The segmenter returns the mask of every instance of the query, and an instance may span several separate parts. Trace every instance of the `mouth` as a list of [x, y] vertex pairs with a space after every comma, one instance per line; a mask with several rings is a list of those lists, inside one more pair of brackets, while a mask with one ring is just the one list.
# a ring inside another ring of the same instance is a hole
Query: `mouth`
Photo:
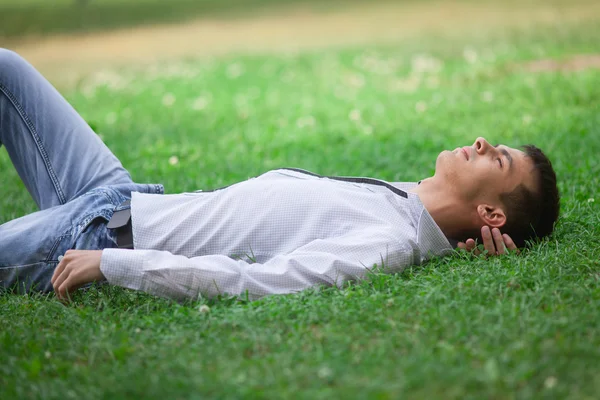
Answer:
[[468, 147], [465, 147], [461, 148], [461, 149], [465, 156], [468, 161], [470, 158], [469, 152], [468, 149], [467, 151]]

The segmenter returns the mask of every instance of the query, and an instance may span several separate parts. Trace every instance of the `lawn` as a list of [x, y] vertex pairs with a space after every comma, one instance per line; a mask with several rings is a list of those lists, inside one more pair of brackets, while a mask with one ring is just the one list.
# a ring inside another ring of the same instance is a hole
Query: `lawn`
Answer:
[[[395, 275], [377, 275], [344, 288], [319, 288], [288, 296], [272, 296], [251, 303], [230, 298], [179, 303], [105, 285], [78, 294], [67, 307], [51, 296], [0, 295], [0, 399], [51, 398], [347, 398], [495, 398], [546, 398], [593, 399], [600, 393], [600, 165], [600, 70], [584, 65], [577, 70], [567, 61], [578, 55], [599, 53], [600, 17], [595, 22], [493, 31], [476, 37], [437, 37], [423, 33], [418, 40], [275, 55], [232, 55], [215, 58], [186, 59], [92, 75], [64, 94], [140, 182], [162, 182], [170, 193], [223, 186], [283, 166], [299, 167], [326, 175], [373, 176], [392, 181], [414, 181], [431, 175], [438, 151], [472, 143], [477, 136], [512, 146], [533, 142], [545, 150], [554, 163], [562, 196], [561, 217], [553, 236], [518, 255], [484, 260], [459, 253]], [[36, 210], [13, 169], [4, 149], [0, 151], [3, 195], [0, 199], [0, 223]], [[559, 60], [541, 72], [527, 63], [543, 58]]]

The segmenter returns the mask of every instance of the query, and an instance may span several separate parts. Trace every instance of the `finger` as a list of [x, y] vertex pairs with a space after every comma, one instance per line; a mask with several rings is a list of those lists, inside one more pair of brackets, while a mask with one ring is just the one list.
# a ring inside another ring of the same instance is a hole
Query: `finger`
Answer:
[[56, 294], [59, 299], [64, 299], [64, 294], [66, 287], [62, 282], [61, 285], [56, 285], [54, 288]]
[[65, 300], [70, 301], [70, 289], [69, 280], [66, 280], [66, 281], [62, 283], [57, 292], [58, 296], [61, 300]]
[[512, 239], [508, 234], [503, 234], [503, 236], [504, 242], [508, 250], [513, 251], [515, 251], [518, 255], [519, 251], [519, 250], [517, 246]]
[[54, 285], [54, 283], [58, 277], [62, 272], [67, 262], [64, 260], [64, 256], [59, 256], [58, 259], [59, 262], [53, 273], [51, 280], [51, 284]]
[[481, 230], [481, 232], [484, 244], [484, 247], [488, 254], [492, 255], [496, 253], [496, 250], [492, 236], [489, 226], [483, 226]]
[[463, 242], [458, 242], [457, 247], [464, 250], [467, 250], [467, 247], [465, 243]]
[[474, 239], [468, 239], [465, 244], [468, 251], [471, 251], [475, 249], [476, 245], [476, 243]]
[[475, 240], [471, 238], [468, 238], [465, 244], [466, 246], [466, 250], [469, 252], [473, 252], [471, 253], [475, 256], [479, 256], [481, 253], [481, 251], [477, 248], [477, 244]]
[[58, 293], [58, 290], [69, 277], [69, 276], [72, 271], [69, 263], [65, 262], [65, 266], [54, 282], [53, 285], [54, 290]]
[[477, 246], [477, 242], [473, 239], [468, 239], [466, 243], [467, 246], [467, 250], [472, 253], [472, 255], [476, 257], [480, 255], [481, 253], [480, 249]]
[[499, 229], [497, 228], [492, 228], [492, 233], [496, 249], [496, 254], [501, 255], [506, 253], [506, 249], [502, 235]]
[[59, 296], [64, 299], [71, 301], [70, 294], [74, 292], [81, 287], [85, 283], [82, 283], [78, 273], [73, 271], [69, 276], [59, 287]]
[[58, 291], [59, 297], [63, 299], [70, 300], [70, 293], [71, 293], [78, 288], [77, 283], [77, 273], [72, 268], [68, 268], [69, 273], [67, 277], [66, 274], [60, 276], [65, 279], [58, 286]]

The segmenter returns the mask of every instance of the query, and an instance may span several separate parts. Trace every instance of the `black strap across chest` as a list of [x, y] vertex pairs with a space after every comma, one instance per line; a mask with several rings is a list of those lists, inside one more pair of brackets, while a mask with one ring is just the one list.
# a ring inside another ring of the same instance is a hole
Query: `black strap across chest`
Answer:
[[[368, 184], [380, 186], [384, 187], [388, 189], [394, 193], [404, 198], [409, 198], [406, 192], [384, 181], [376, 179], [361, 177], [349, 177], [329, 176], [325, 176], [301, 169], [295, 168], [281, 168], [279, 169], [292, 171], [316, 177], [348, 182]], [[206, 190], [201, 190], [197, 192], [207, 193], [222, 190], [227, 188], [232, 185], [227, 185], [227, 186]]]
[[281, 169], [293, 171], [304, 174], [321, 178], [326, 178], [334, 180], [356, 183], [361, 183], [381, 186], [385, 187], [394, 193], [405, 198], [409, 198], [406, 192], [386, 182], [376, 179], [361, 177], [350, 177], [328, 176], [324, 176], [310, 172], [305, 170], [294, 168], [283, 168]]

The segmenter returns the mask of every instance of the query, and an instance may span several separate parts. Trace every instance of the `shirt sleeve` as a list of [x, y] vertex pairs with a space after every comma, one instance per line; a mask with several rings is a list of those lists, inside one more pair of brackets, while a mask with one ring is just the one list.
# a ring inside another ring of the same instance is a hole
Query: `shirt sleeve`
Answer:
[[379, 232], [364, 232], [359, 235], [351, 234], [333, 238], [315, 240], [288, 254], [275, 256], [262, 264], [249, 262], [222, 255], [207, 255], [189, 258], [164, 251], [148, 250], [105, 249], [102, 254], [101, 271], [111, 284], [179, 300], [226, 295], [236, 295], [253, 300], [266, 295], [294, 293], [316, 285], [342, 285], [345, 281], [363, 278], [374, 267], [380, 267], [386, 272], [400, 272], [404, 267], [420, 260], [418, 248], [414, 242], [401, 241], [392, 235]]

